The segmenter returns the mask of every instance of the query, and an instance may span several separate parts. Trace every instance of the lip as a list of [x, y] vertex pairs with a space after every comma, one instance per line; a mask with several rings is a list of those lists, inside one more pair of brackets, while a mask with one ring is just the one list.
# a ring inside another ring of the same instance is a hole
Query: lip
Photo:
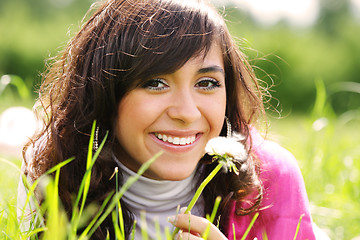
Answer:
[[195, 135], [195, 139], [196, 140], [191, 143], [184, 145], [179, 145], [168, 142], [163, 141], [158, 138], [155, 136], [155, 132], [153, 132], [149, 134], [150, 136], [153, 140], [155, 142], [159, 145], [165, 150], [176, 152], [184, 152], [189, 151], [196, 145], [203, 134], [204, 133], [196, 132], [171, 132], [165, 131], [167, 132], [161, 131], [163, 132], [156, 132], [156, 134], [160, 134], [177, 137], [181, 138], [186, 137], [190, 137]]

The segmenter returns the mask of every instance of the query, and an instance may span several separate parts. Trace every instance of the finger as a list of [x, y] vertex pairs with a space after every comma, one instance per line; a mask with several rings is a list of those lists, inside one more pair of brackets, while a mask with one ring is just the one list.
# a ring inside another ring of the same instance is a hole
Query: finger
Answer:
[[190, 231], [195, 232], [202, 234], [205, 230], [209, 224], [209, 222], [207, 219], [200, 217], [195, 216], [190, 214], [178, 214], [172, 223], [173, 224], [177, 227], [186, 231]]
[[170, 221], [174, 226], [178, 227], [184, 231], [185, 232], [189, 232], [193, 234], [193, 235], [197, 233], [201, 235], [203, 235], [207, 228], [210, 227], [210, 231], [208, 236], [211, 236], [211, 239], [226, 239], [226, 238], [218, 228], [207, 220], [207, 219], [189, 214], [178, 214], [174, 220], [174, 218], [170, 219]]
[[183, 232], [181, 229], [177, 235], [176, 240], [200, 240], [204, 239], [202, 238], [198, 235], [194, 235], [194, 234], [187, 232]]

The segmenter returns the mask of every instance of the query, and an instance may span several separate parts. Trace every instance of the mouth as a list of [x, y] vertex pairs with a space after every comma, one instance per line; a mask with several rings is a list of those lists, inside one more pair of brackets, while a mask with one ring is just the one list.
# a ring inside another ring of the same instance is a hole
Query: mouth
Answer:
[[164, 142], [170, 143], [174, 145], [189, 145], [195, 142], [196, 139], [196, 135], [194, 135], [183, 137], [168, 135], [159, 133], [155, 133], [153, 134], [157, 137], [156, 138]]

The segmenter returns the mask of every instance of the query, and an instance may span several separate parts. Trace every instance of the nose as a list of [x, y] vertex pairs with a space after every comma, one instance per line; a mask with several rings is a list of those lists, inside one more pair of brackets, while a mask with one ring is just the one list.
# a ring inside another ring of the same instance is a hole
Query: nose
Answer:
[[172, 102], [168, 110], [168, 116], [173, 119], [178, 120], [182, 122], [187, 124], [191, 123], [195, 121], [201, 117], [201, 113], [199, 107], [199, 101], [196, 100], [196, 96], [193, 95], [190, 90], [184, 90], [176, 93], [172, 95], [172, 99], [171, 100]]

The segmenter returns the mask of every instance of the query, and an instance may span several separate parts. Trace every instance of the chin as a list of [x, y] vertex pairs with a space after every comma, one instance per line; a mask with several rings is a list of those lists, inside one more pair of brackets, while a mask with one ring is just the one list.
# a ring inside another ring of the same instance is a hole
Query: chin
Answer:
[[190, 176], [191, 172], [190, 174], [184, 175], [179, 175], [175, 176], [175, 175], [170, 176], [165, 179], [165, 178], [162, 180], [175, 181], [180, 181], [185, 179]]

